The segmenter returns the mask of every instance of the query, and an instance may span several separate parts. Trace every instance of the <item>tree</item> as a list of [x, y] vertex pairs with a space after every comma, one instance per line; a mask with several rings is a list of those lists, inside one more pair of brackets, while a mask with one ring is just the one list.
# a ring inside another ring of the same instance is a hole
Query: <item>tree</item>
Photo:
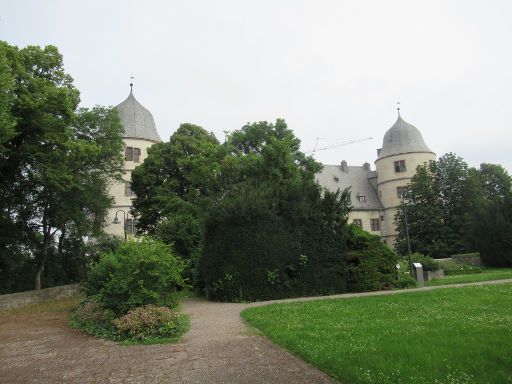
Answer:
[[198, 126], [190, 124], [182, 124], [178, 130], [172, 135], [169, 142], [156, 144], [148, 150], [148, 156], [143, 163], [132, 172], [132, 188], [136, 195], [133, 204], [133, 210], [139, 218], [138, 232], [157, 236], [167, 243], [173, 243], [177, 254], [186, 259], [192, 259], [200, 249], [202, 236], [203, 214], [207, 207], [209, 200], [218, 190], [218, 180], [223, 152], [215, 136]]
[[476, 176], [482, 198], [475, 210], [474, 215], [475, 215], [474, 226], [472, 233], [474, 246], [480, 253], [483, 262], [488, 265], [500, 267], [508, 266], [512, 266], [512, 179], [505, 169], [499, 165], [482, 163]]
[[[98, 107], [91, 109], [78, 109], [79, 93], [72, 83], [72, 78], [64, 72], [62, 58], [56, 47], [50, 46], [43, 48], [30, 46], [21, 50], [2, 42], [16, 84], [11, 93], [10, 115], [15, 122], [13, 132], [3, 137], [2, 145], [5, 149], [0, 158], [0, 172], [3, 176], [0, 182], [0, 199], [1, 225], [22, 233], [25, 240], [34, 245], [35, 273], [35, 288], [41, 288], [41, 277], [58, 236], [62, 243], [72, 227], [83, 236], [98, 233], [103, 224], [106, 211], [111, 204], [108, 191], [110, 177], [120, 178], [122, 163], [121, 151], [123, 145], [121, 137], [122, 129], [117, 113], [112, 109]], [[4, 239], [2, 249], [13, 245]]]
[[[438, 257], [442, 257], [457, 253], [468, 252], [480, 247], [486, 240], [482, 238], [495, 239], [488, 230], [481, 227], [483, 222], [488, 222], [491, 228], [495, 228], [497, 222], [489, 221], [489, 215], [502, 205], [505, 197], [511, 195], [512, 179], [500, 165], [482, 163], [479, 169], [469, 168], [461, 158], [452, 153], [448, 153], [435, 162], [418, 167], [415, 175], [408, 185], [405, 196], [406, 206], [402, 205], [398, 210], [395, 219], [398, 234], [396, 244], [399, 253], [405, 254], [406, 250], [404, 216], [404, 209], [407, 208], [411, 249], [416, 252]], [[474, 232], [478, 227], [478, 233]]]
[[290, 297], [308, 294], [324, 294], [346, 290], [346, 257], [345, 226], [350, 206], [349, 191], [332, 193], [321, 189], [314, 179], [314, 175], [322, 166], [299, 151], [299, 142], [282, 119], [273, 124], [262, 122], [247, 125], [229, 137], [225, 145], [232, 148], [229, 157], [224, 159], [222, 172], [230, 182], [223, 185], [222, 198], [215, 199], [206, 218], [204, 248], [199, 261], [198, 274], [201, 285], [208, 297], [219, 300], [235, 301]]
[[417, 172], [408, 185], [406, 193], [406, 208], [402, 205], [397, 212], [395, 219], [398, 234], [396, 243], [400, 253], [405, 254], [405, 238], [404, 209], [407, 209], [411, 247], [412, 251], [430, 255], [436, 257], [444, 257], [452, 254], [468, 252], [472, 249], [472, 229], [474, 221], [473, 213], [478, 205], [481, 194], [474, 173], [461, 158], [452, 153], [448, 153], [441, 157], [437, 161], [418, 167]]

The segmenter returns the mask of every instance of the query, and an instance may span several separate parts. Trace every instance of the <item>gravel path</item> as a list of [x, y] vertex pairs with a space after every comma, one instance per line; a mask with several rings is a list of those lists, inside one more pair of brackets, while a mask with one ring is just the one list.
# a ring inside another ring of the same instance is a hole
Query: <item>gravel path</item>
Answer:
[[191, 317], [191, 330], [184, 336], [182, 343], [144, 346], [124, 346], [86, 336], [68, 327], [64, 316], [41, 320], [28, 319], [0, 320], [0, 383], [300, 383], [330, 383], [331, 379], [323, 373], [272, 344], [263, 337], [253, 334], [241, 320], [239, 314], [246, 305], [240, 304], [212, 303], [197, 298], [184, 301], [183, 310]]

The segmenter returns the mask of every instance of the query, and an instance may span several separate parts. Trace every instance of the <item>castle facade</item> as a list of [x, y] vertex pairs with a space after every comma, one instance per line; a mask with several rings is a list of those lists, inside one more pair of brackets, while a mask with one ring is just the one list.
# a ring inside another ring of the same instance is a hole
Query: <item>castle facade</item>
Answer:
[[[316, 175], [316, 179], [320, 185], [332, 191], [350, 188], [353, 209], [349, 215], [349, 222], [359, 226], [368, 232], [381, 236], [388, 245], [393, 246], [396, 235], [394, 217], [397, 209], [401, 202], [404, 188], [414, 175], [417, 167], [434, 160], [437, 156], [426, 145], [419, 130], [402, 119], [399, 115], [392, 127], [385, 133], [382, 148], [378, 149], [374, 171], [368, 162], [360, 166], [351, 166], [344, 160], [338, 165], [325, 165], [322, 171]], [[123, 183], [113, 183], [110, 193], [116, 201], [108, 213], [108, 223], [105, 232], [120, 236], [135, 234], [136, 220], [130, 213], [134, 196], [131, 189], [131, 171], [146, 159], [148, 148], [161, 140], [159, 136], [151, 113], [136, 100], [132, 91], [125, 101], [116, 106], [122, 124], [125, 130], [123, 138], [125, 143], [124, 155], [125, 159]]]

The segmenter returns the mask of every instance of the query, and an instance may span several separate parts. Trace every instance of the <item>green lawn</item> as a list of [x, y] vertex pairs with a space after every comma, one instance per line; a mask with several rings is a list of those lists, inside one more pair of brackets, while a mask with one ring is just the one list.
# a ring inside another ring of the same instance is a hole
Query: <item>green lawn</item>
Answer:
[[458, 383], [512, 383], [512, 284], [490, 286], [482, 286], [404, 293], [393, 295], [279, 304], [250, 308], [242, 312], [242, 317], [272, 340], [338, 379], [344, 383]]
[[449, 275], [442, 278], [434, 279], [432, 281], [426, 282], [425, 281], [426, 285], [431, 286], [466, 283], [484, 281], [496, 280], [512, 278], [512, 268], [486, 268], [480, 273], [475, 273], [459, 275]]

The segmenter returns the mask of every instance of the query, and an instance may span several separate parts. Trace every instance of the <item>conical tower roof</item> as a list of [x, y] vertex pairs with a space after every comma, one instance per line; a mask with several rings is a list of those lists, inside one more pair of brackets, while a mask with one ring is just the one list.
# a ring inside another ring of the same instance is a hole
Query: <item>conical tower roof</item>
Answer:
[[121, 103], [115, 107], [117, 109], [120, 119], [125, 131], [123, 137], [126, 138], [132, 138], [145, 139], [157, 142], [161, 141], [161, 140], [158, 134], [152, 114], [136, 100], [132, 92], [130, 92], [129, 97]]
[[382, 148], [379, 150], [378, 159], [398, 154], [411, 153], [433, 153], [426, 145], [419, 130], [417, 128], [403, 120], [399, 115], [397, 119], [391, 128], [386, 132], [384, 136]]

